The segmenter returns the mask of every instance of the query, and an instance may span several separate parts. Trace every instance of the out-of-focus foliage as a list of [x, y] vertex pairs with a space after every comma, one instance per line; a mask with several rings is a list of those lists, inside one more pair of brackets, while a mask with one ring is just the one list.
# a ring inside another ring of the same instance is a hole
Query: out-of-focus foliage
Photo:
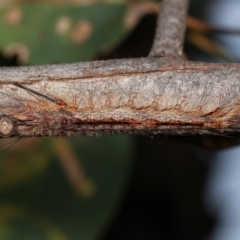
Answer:
[[221, 46], [210, 37], [210, 35], [220, 29], [214, 28], [215, 27], [209, 25], [205, 22], [191, 16], [188, 16], [187, 19], [186, 41], [192, 44], [210, 55], [215, 57], [217, 58], [229, 60], [230, 58]]
[[87, 60], [93, 58], [98, 51], [110, 49], [118, 43], [126, 34], [128, 30], [124, 27], [123, 20], [124, 14], [126, 9], [125, 5], [113, 4], [106, 4], [82, 6], [38, 4], [26, 4], [24, 5], [15, 5], [0, 9], [0, 23], [1, 35], [5, 37], [0, 37], [0, 46], [5, 56], [10, 57], [17, 53], [20, 63], [35, 64], [60, 63], [63, 62], [67, 63], [82, 60]]
[[[18, 56], [18, 60], [20, 64], [40, 64], [82, 61], [93, 59], [99, 52], [107, 52], [119, 43], [137, 24], [144, 15], [149, 14], [157, 14], [159, 10], [159, 3], [155, 1], [95, 0], [88, 1], [84, 0], [19, 0], [6, 1], [2, 0], [0, 3], [0, 26], [1, 32], [0, 47], [6, 57]], [[187, 32], [186, 37], [187, 41], [215, 57], [225, 58], [229, 58], [221, 47], [213, 40], [209, 36], [214, 30], [212, 27], [198, 19], [188, 16], [187, 21]]]
[[[6, 151], [1, 154], [0, 175], [0, 239], [8, 240], [9, 239], [54, 239], [58, 240], [65, 239], [96, 239], [101, 232], [101, 230], [109, 221], [117, 205], [121, 200], [122, 192], [125, 188], [131, 165], [133, 147], [131, 143], [131, 139], [123, 136], [119, 137], [105, 136], [107, 137], [93, 138], [87, 137], [75, 138], [70, 140], [77, 159], [77, 165], [82, 170], [78, 172], [80, 176], [78, 184], [83, 187], [76, 190], [69, 180], [69, 176], [64, 167], [62, 168], [58, 158], [61, 158], [54, 147], [60, 139], [52, 140], [39, 141], [34, 139], [24, 143], [20, 143], [10, 151]], [[66, 160], [71, 162], [71, 156], [67, 154]], [[59, 142], [67, 144], [62, 138]]]

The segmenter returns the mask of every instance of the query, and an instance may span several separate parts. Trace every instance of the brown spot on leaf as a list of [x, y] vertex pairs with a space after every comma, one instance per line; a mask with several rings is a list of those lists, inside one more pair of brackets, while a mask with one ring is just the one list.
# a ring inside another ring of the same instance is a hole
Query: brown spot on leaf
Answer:
[[92, 33], [93, 29], [92, 23], [86, 20], [81, 20], [77, 22], [72, 30], [71, 35], [71, 40], [75, 43], [80, 44], [84, 42], [89, 38]]
[[61, 16], [63, 17], [58, 18], [55, 25], [55, 32], [59, 35], [63, 35], [69, 32], [72, 23], [70, 18], [66, 16]]
[[7, 11], [4, 16], [4, 22], [9, 25], [18, 25], [21, 21], [23, 16], [23, 12], [22, 11], [19, 7], [14, 7], [16, 8], [12, 8]]
[[9, 45], [5, 48], [4, 53], [5, 57], [10, 58], [17, 56], [17, 61], [21, 64], [22, 64], [26, 63], [29, 58], [30, 52], [28, 47], [22, 43], [14, 43]]

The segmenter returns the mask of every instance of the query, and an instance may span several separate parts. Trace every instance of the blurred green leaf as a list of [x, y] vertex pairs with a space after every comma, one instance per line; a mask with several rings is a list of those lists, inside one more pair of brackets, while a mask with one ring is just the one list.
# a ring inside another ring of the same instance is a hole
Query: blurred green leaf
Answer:
[[128, 30], [124, 27], [123, 20], [124, 14], [126, 9], [124, 4], [98, 4], [81, 7], [75, 6], [63, 6], [35, 4], [36, 5], [22, 5], [9, 7], [0, 9], [0, 26], [2, 38], [0, 38], [0, 47], [3, 51], [5, 55], [10, 57], [17, 53], [21, 63], [35, 64], [58, 63], [63, 62], [67, 63], [87, 60], [94, 57], [98, 51], [110, 49], [116, 45], [126, 34]]
[[[19, 163], [18, 175], [23, 177], [24, 181], [19, 178], [19, 182], [15, 184], [7, 184], [5, 188], [0, 188], [0, 222], [2, 222], [0, 230], [0, 239], [9, 239], [13, 240], [24, 239], [66, 239], [76, 240], [81, 239], [96, 239], [102, 231], [111, 222], [111, 218], [114, 214], [122, 198], [123, 191], [126, 187], [131, 167], [133, 155], [133, 143], [131, 137], [121, 136], [107, 136], [103, 137], [83, 137], [70, 139], [79, 160], [83, 166], [85, 175], [94, 183], [95, 189], [94, 193], [87, 197], [81, 197], [72, 187], [52, 150], [52, 140], [44, 141], [28, 152], [29, 145], [19, 148], [15, 155], [16, 159]], [[27, 177], [20, 172], [26, 172], [25, 169], [33, 164], [36, 159], [36, 166], [32, 170]], [[5, 153], [5, 158], [0, 159], [7, 164], [8, 156], [13, 156], [14, 152]], [[46, 161], [50, 162], [43, 168], [39, 161]], [[6, 173], [15, 178], [11, 173], [11, 169], [5, 168]], [[0, 176], [0, 182], [3, 180], [4, 174]], [[63, 238], [54, 238], [58, 234]]]
[[55, 225], [48, 220], [40, 217], [37, 218], [32, 215], [26, 210], [20, 207], [15, 206], [7, 204], [2, 204], [0, 210], [0, 233], [1, 239], [8, 240], [20, 239], [29, 240], [34, 240], [32, 239], [41, 240], [45, 239], [60, 240], [68, 240], [64, 233], [59, 229], [57, 229]]

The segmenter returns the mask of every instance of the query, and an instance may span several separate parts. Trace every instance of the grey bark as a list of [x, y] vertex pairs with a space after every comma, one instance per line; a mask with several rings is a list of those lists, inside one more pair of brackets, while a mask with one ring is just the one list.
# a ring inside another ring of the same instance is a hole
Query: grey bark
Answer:
[[[98, 61], [60, 65], [10, 68], [0, 68], [0, 137], [7, 137], [18, 136], [22, 137], [41, 136], [55, 136], [96, 135], [104, 133], [109, 133], [183, 135], [207, 134], [214, 135], [238, 134], [240, 129], [239, 113], [240, 71], [240, 64], [235, 63], [227, 64], [217, 64], [186, 62], [173, 59], [181, 59], [182, 47], [185, 26], [184, 22], [188, 0], [164, 0], [162, 8], [163, 14], [159, 21], [155, 41], [150, 56], [155, 58], [128, 59], [104, 61]], [[165, 48], [166, 41], [170, 43]], [[162, 53], [166, 57], [159, 57]], [[169, 29], [171, 23], [173, 28]]]
[[[29, 136], [46, 136], [79, 135], [83, 134], [92, 135], [115, 132], [136, 134], [140, 133], [172, 135], [187, 134], [237, 134], [240, 129], [239, 117], [240, 89], [240, 64], [219, 64], [199, 63], [179, 61], [171, 61], [167, 58], [144, 58], [140, 59], [132, 59], [116, 60], [60, 65], [33, 67], [5, 68], [0, 69], [0, 79], [1, 113], [11, 117], [14, 127], [10, 135]], [[27, 90], [15, 85], [16, 82], [22, 86], [28, 86]], [[33, 94], [29, 89], [36, 91], [41, 95]]]
[[149, 55], [151, 57], [171, 56], [179, 59], [183, 58], [183, 47], [184, 39], [186, 24], [186, 16], [188, 8], [189, 0], [164, 0], [162, 3], [160, 12], [158, 18], [156, 31], [153, 45]]

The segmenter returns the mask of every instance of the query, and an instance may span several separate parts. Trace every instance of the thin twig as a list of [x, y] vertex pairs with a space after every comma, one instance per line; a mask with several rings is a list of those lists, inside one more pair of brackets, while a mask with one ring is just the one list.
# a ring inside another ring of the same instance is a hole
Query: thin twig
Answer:
[[189, 0], [163, 0], [159, 14], [157, 22], [157, 26], [153, 46], [150, 52], [149, 56], [154, 57], [171, 56], [177, 59], [181, 59], [183, 56], [183, 49], [184, 37], [186, 25], [186, 17], [188, 6]]
[[239, 28], [231, 29], [233, 28], [228, 28], [213, 26], [202, 20], [195, 17], [191, 16], [188, 15], [187, 20], [187, 27], [189, 31], [190, 29], [193, 33], [198, 32], [196, 33], [211, 34], [223, 34], [238, 35], [240, 34], [240, 30]]
[[69, 140], [68, 142], [66, 138], [57, 138], [53, 143], [54, 149], [58, 158], [59, 161], [62, 166], [66, 176], [68, 180], [76, 192], [77, 193], [83, 196], [87, 197], [91, 196], [94, 192], [95, 188], [93, 182], [87, 177], [83, 167], [80, 160], [79, 159], [80, 156], [76, 157], [72, 149]]

